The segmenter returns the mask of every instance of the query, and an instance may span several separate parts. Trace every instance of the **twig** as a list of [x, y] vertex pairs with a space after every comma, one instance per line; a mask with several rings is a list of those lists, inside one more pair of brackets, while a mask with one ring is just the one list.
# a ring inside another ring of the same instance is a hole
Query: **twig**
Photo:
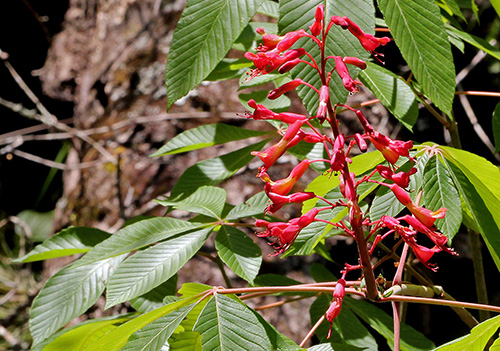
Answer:
[[319, 319], [308, 333], [304, 338], [299, 345], [301, 347], [303, 347], [307, 341], [308, 340], [309, 340], [317, 329], [325, 319], [325, 315], [322, 315], [320, 319]]
[[272, 303], [265, 305], [260, 306], [255, 308], [256, 311], [268, 309], [278, 307], [286, 304], [289, 303], [305, 299], [313, 297], [317, 297], [319, 295], [314, 295], [310, 296], [302, 296], [288, 299], [279, 301], [278, 302]]
[[5, 147], [4, 149], [0, 149], [0, 154], [7, 153], [9, 152], [15, 155], [23, 158], [49, 167], [58, 169], [63, 170], [73, 170], [89, 168], [97, 166], [109, 162], [107, 161], [99, 160], [88, 162], [81, 163], [71, 166], [45, 159], [38, 156], [21, 151], [16, 149], [4, 152]]
[[500, 312], [500, 306], [487, 305], [476, 303], [471, 303], [452, 300], [429, 298], [406, 296], [393, 295], [393, 296], [378, 299], [376, 302], [385, 302], [394, 301], [414, 303], [419, 303], [435, 305], [466, 308], [478, 310], [482, 310], [496, 312]]

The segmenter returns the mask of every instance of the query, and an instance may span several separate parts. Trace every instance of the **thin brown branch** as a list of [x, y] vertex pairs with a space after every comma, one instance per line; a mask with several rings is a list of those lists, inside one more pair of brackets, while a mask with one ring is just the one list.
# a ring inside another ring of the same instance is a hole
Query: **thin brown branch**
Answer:
[[110, 161], [99, 160], [88, 162], [80, 163], [75, 165], [69, 166], [65, 164], [56, 162], [46, 159], [40, 157], [20, 150], [15, 149], [3, 152], [5, 148], [0, 150], [0, 154], [5, 153], [11, 153], [15, 155], [36, 163], [42, 164], [42, 165], [62, 170], [73, 170], [90, 168], [98, 166]]
[[272, 303], [265, 305], [260, 306], [255, 308], [256, 311], [268, 309], [277, 307], [285, 305], [285, 304], [301, 300], [314, 297], [316, 297], [319, 295], [313, 295], [311, 296], [303, 296], [292, 298], [287, 299]]
[[390, 302], [394, 301], [414, 303], [418, 303], [436, 305], [454, 307], [458, 307], [478, 310], [482, 310], [496, 312], [500, 312], [500, 307], [498, 306], [488, 305], [451, 300], [430, 298], [417, 297], [407, 296], [402, 296], [395, 295], [388, 297], [380, 299], [375, 302]]
[[325, 319], [325, 315], [322, 315], [321, 317], [315, 324], [304, 338], [299, 345], [301, 347], [303, 347], [306, 343], [312, 336], [317, 329]]

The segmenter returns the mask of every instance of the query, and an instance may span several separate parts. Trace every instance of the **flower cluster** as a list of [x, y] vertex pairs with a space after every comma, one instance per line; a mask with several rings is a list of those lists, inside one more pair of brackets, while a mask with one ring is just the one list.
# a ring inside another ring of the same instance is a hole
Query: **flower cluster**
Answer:
[[[306, 64], [316, 70], [321, 79], [321, 87], [316, 87], [301, 79], [297, 78], [271, 91], [267, 97], [272, 100], [301, 86], [311, 89], [318, 95], [318, 107], [313, 117], [294, 113], [277, 113], [250, 99], [248, 104], [253, 111], [247, 112], [246, 117], [258, 120], [274, 120], [289, 125], [278, 142], [262, 151], [252, 153], [264, 162], [257, 175], [265, 183], [264, 189], [270, 201], [264, 213], [274, 213], [287, 204], [298, 204], [314, 198], [321, 199], [321, 207], [315, 207], [299, 217], [285, 222], [272, 222], [258, 219], [255, 224], [258, 228], [265, 228], [265, 232], [258, 233], [258, 237], [271, 237], [275, 239], [269, 244], [274, 247], [276, 255], [288, 250], [303, 229], [315, 221], [322, 221], [344, 230], [345, 234], [352, 237], [360, 247], [365, 247], [364, 252], [372, 253], [376, 245], [387, 236], [393, 233], [410, 246], [419, 260], [428, 268], [436, 269], [429, 261], [434, 253], [442, 251], [454, 253], [447, 245], [447, 237], [437, 231], [434, 225], [436, 219], [445, 217], [446, 209], [431, 211], [414, 203], [406, 190], [410, 183], [410, 177], [416, 173], [415, 161], [411, 156], [412, 142], [394, 140], [376, 131], [365, 117], [361, 111], [342, 104], [332, 105], [330, 98], [330, 81], [335, 70], [340, 78], [345, 89], [350, 93], [357, 92], [361, 83], [350, 75], [348, 65], [353, 65], [361, 69], [366, 69], [366, 63], [357, 57], [329, 56], [325, 55], [325, 42], [328, 31], [335, 25], [347, 30], [357, 38], [364, 49], [373, 54], [380, 55], [374, 50], [390, 41], [388, 37], [378, 38], [361, 30], [359, 26], [346, 17], [332, 16], [329, 21], [325, 21], [323, 4], [316, 8], [314, 21], [309, 28], [309, 32], [302, 29], [281, 36], [266, 33], [261, 27], [257, 29], [263, 40], [256, 53], [246, 52], [245, 57], [253, 61], [256, 68], [251, 71], [248, 79], [277, 70], [283, 74], [299, 64]], [[359, 206], [358, 186], [364, 182], [374, 182], [390, 188], [396, 198], [412, 213], [397, 218], [386, 216], [372, 223]], [[329, 170], [330, 176], [338, 174], [340, 182], [339, 188], [343, 198], [333, 203], [311, 192], [302, 191], [292, 192], [297, 182], [305, 173], [313, 162], [323, 162]], [[286, 151], [301, 142], [320, 143], [326, 149], [327, 159], [304, 160], [292, 169], [288, 177], [273, 181], [267, 172]], [[376, 166], [372, 173], [357, 180], [356, 175], [349, 170], [350, 154], [355, 145], [360, 152], [367, 152], [368, 143], [381, 152], [388, 164]], [[365, 276], [368, 271], [373, 273], [369, 258], [364, 260], [360, 252], [360, 264], [356, 266], [346, 264], [342, 277], [337, 283], [332, 304], [325, 315], [330, 324], [340, 311], [345, 291], [345, 274], [356, 269], [362, 269]], [[337, 107], [343, 107], [354, 112], [364, 132], [346, 135], [340, 133], [336, 113]], [[337, 206], [345, 206], [348, 212], [347, 219], [333, 224], [317, 216], [322, 211], [331, 209]], [[300, 38], [308, 38], [318, 45], [323, 62], [319, 63], [303, 48], [292, 48]], [[430, 249], [416, 243], [416, 233], [422, 233], [432, 240], [435, 246]], [[333, 138], [313, 126], [314, 118], [320, 123], [328, 122], [331, 127]], [[401, 170], [397, 165], [400, 158], [407, 158], [412, 166], [408, 171]], [[332, 71], [326, 72], [326, 60], [333, 60], [334, 66]], [[375, 239], [369, 251], [367, 239], [374, 235]], [[376, 174], [383, 178], [387, 183], [371, 179]], [[377, 233], [384, 228], [388, 230], [383, 236]], [[302, 56], [308, 57], [307, 62]]]

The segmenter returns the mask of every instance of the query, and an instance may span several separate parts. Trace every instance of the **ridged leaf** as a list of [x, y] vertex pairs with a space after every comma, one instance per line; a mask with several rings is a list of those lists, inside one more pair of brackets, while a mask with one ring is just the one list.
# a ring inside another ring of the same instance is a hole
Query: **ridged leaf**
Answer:
[[423, 90], [424, 94], [432, 100], [437, 107], [447, 114], [451, 114], [455, 88], [455, 75], [454, 62], [448, 37], [445, 31], [439, 8], [434, 0], [378, 0], [379, 5], [388, 26], [395, 41], [403, 56]]
[[257, 10], [263, 0], [189, 0], [183, 12], [174, 34], [168, 57], [166, 72], [166, 83], [168, 95], [167, 110], [175, 101], [184, 96], [210, 74], [210, 73], [224, 57]]
[[83, 257], [79, 261], [75, 262], [74, 267], [78, 267], [87, 264], [142, 248], [143, 247], [176, 235], [182, 233], [202, 228], [207, 225], [200, 223], [193, 223], [186, 221], [168, 217], [157, 217], [140, 221], [127, 226], [123, 228], [106, 240], [97, 245]]
[[267, 339], [265, 330], [256, 317], [244, 304], [230, 297], [219, 294], [215, 294], [205, 307], [202, 312], [195, 326], [195, 331], [198, 331], [202, 336], [203, 351], [221, 350], [242, 351], [250, 350], [255, 351], [264, 350], [268, 351], [272, 350], [271, 342]]
[[[476, 326], [472, 329], [470, 334], [452, 341], [433, 350], [435, 351], [480, 351], [484, 350], [490, 339], [497, 331], [500, 326], [500, 316], [496, 316], [485, 321]], [[492, 346], [489, 350], [497, 349]], [[498, 338], [496, 342], [498, 348]]]
[[201, 344], [202, 336], [198, 332], [186, 331], [178, 334], [174, 334], [169, 341], [169, 347], [168, 351], [202, 351], [202, 342]]
[[200, 187], [204, 185], [216, 185], [235, 174], [241, 168], [248, 164], [254, 157], [249, 153], [252, 151], [261, 150], [268, 140], [264, 140], [256, 144], [250, 145], [227, 154], [217, 157], [199, 162], [187, 169], [181, 176], [174, 187], [171, 193], [171, 197], [177, 199], [186, 197], [193, 193]]
[[186, 198], [177, 201], [174, 199], [160, 200], [156, 200], [156, 202], [164, 206], [173, 206], [174, 208], [191, 212], [205, 215], [212, 218], [220, 219], [226, 199], [226, 191], [221, 188], [210, 186], [203, 186], [199, 188], [192, 194]]
[[225, 263], [239, 276], [250, 283], [252, 283], [259, 271], [262, 261], [262, 253], [260, 247], [249, 238], [247, 234], [236, 228], [227, 226], [223, 226], [216, 235], [215, 244], [218, 254], [222, 261]]
[[156, 287], [145, 294], [138, 297], [130, 301], [131, 306], [137, 311], [144, 313], [148, 312], [161, 307], [166, 304], [163, 301], [166, 296], [175, 296], [177, 289], [177, 282], [178, 276], [174, 275], [169, 279], [165, 282]]
[[[316, 8], [320, 4], [325, 5], [325, 18], [328, 19], [332, 16], [347, 16], [368, 33], [374, 34], [374, 15], [375, 11], [373, 1], [365, 0], [356, 1], [355, 6], [348, 2], [329, 0], [281, 0], [279, 9], [280, 17], [278, 23], [280, 34], [301, 29], [308, 31], [308, 27], [314, 22], [314, 16]], [[329, 33], [326, 45], [326, 55], [353, 56], [366, 60], [369, 55], [362, 47], [357, 39], [349, 32], [337, 26], [333, 26]], [[299, 77], [319, 89], [321, 85], [321, 80], [316, 70], [305, 64], [299, 64], [292, 72], [293, 77]], [[316, 115], [319, 98], [317, 93], [310, 88], [301, 86], [297, 89], [300, 97], [311, 115]], [[337, 74], [333, 73], [330, 85], [330, 97], [333, 103], [346, 101], [348, 93]], [[296, 46], [303, 46], [315, 59], [320, 65], [320, 52], [316, 44], [309, 40], [301, 40]], [[349, 70], [353, 79], [357, 76], [359, 69], [350, 65]], [[326, 68], [329, 73], [334, 67], [332, 60], [328, 60]], [[309, 59], [304, 56], [305, 61]]]
[[423, 198], [423, 204], [427, 208], [433, 211], [443, 207], [448, 209], [444, 218], [436, 220], [435, 225], [441, 232], [447, 236], [450, 242], [458, 231], [462, 222], [462, 213], [460, 196], [455, 186], [449, 170], [436, 156], [430, 158], [427, 164], [424, 175]]
[[257, 136], [265, 135], [267, 132], [249, 130], [223, 123], [222, 123], [204, 125], [185, 131], [177, 135], [169, 141], [151, 156], [152, 157], [175, 154], [199, 149], [215, 145], [218, 145], [232, 141], [244, 139]]
[[445, 152], [446, 160], [450, 169], [452, 170], [452, 176], [464, 203], [462, 207], [464, 219], [464, 224], [473, 230], [480, 232], [498, 269], [500, 270], [500, 187], [498, 181], [500, 176], [498, 168], [485, 159], [474, 154], [461, 150], [440, 146]]
[[418, 105], [414, 94], [408, 85], [398, 76], [386, 69], [378, 65], [368, 62], [365, 70], [361, 71], [359, 76], [360, 80], [381, 102], [404, 126], [411, 130], [418, 116]]
[[139, 316], [122, 325], [108, 333], [88, 346], [88, 350], [97, 351], [117, 351], [125, 345], [132, 334], [158, 319], [176, 310], [191, 304], [200, 298], [196, 296], [183, 299], [147, 313]]
[[159, 318], [131, 335], [126, 345], [120, 351], [154, 351], [161, 350], [166, 343], [168, 339], [179, 326], [184, 319], [194, 306], [194, 304], [192, 304], [176, 310], [164, 316]]
[[95, 228], [81, 227], [71, 227], [64, 230], [35, 247], [33, 250], [23, 257], [15, 260], [16, 263], [22, 263], [44, 260], [58, 257], [67, 256], [79, 253], [84, 253], [90, 250], [96, 245], [109, 237], [110, 234]]
[[106, 303], [106, 308], [139, 296], [149, 291], [167, 280], [172, 276], [199, 250], [206, 240], [212, 228], [209, 228], [178, 236], [160, 243], [143, 251], [137, 253], [130, 257], [122, 263], [110, 278], [107, 286]]
[[266, 206], [267, 206], [269, 199], [265, 193], [266, 192], [260, 192], [253, 196], [244, 203], [238, 205], [231, 210], [228, 214], [225, 219], [229, 221], [241, 218], [244, 218], [259, 215], [263, 213]]
[[95, 303], [104, 290], [106, 282], [116, 267], [124, 258], [123, 255], [76, 268], [69, 266], [62, 269], [48, 280], [33, 302], [30, 313], [29, 329], [35, 345], [47, 338], [74, 318], [82, 314]]
[[121, 324], [131, 319], [132, 318], [119, 318], [113, 317], [111, 320], [108, 316], [107, 318], [100, 320], [93, 319], [87, 322], [82, 323], [71, 328], [63, 329], [64, 333], [53, 340], [44, 347], [39, 349], [32, 349], [32, 351], [69, 351], [67, 350], [76, 351], [81, 351], [88, 350], [86, 346], [104, 335], [117, 328]]
[[458, 37], [459, 38], [479, 49], [490, 55], [500, 61], [500, 50], [489, 43], [484, 39], [473, 35], [464, 31], [455, 28], [450, 25], [446, 25], [446, 29], [448, 33]]
[[265, 15], [270, 17], [277, 18], [279, 17], [278, 8], [279, 5], [275, 2], [270, 0], [264, 0], [262, 4], [258, 9], [257, 12]]

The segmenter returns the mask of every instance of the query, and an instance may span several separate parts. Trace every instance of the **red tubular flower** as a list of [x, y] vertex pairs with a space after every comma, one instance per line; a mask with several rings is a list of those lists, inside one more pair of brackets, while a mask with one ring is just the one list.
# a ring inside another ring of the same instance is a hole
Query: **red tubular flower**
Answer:
[[318, 36], [321, 32], [323, 25], [322, 27], [322, 22], [324, 19], [324, 5], [320, 4], [316, 9], [315, 16], [315, 21], [309, 28], [313, 36]]
[[299, 64], [302, 61], [298, 58], [291, 60], [286, 62], [282, 65], [279, 67], [278, 72], [281, 74], [283, 74], [289, 71]]
[[282, 40], [277, 44], [276, 49], [280, 52], [282, 52], [289, 49], [297, 40], [305, 36], [309, 36], [305, 30], [301, 29], [300, 30], [286, 33]]
[[304, 83], [303, 79], [297, 78], [275, 89], [271, 90], [269, 94], [268, 95], [268, 99], [272, 100], [276, 99], [285, 93], [293, 90], [302, 84], [304, 84]]
[[331, 331], [333, 322], [333, 320], [337, 317], [341, 310], [343, 299], [345, 295], [345, 287], [346, 281], [342, 278], [338, 280], [334, 290], [332, 302], [328, 309], [326, 313], [326, 318], [331, 325], [327, 337], [329, 339], [331, 335]]
[[254, 113], [247, 115], [256, 120], [279, 120], [285, 123], [290, 124], [300, 120], [305, 122], [308, 118], [306, 116], [298, 114], [285, 112], [286, 113], [276, 113], [261, 104], [258, 104], [252, 99], [247, 102], [249, 106], [255, 109]]
[[273, 71], [289, 61], [294, 60], [300, 57], [305, 54], [305, 49], [301, 48], [288, 51], [280, 55], [280, 51], [276, 48], [277, 49], [265, 52], [259, 52], [255, 53], [247, 52], [244, 55], [247, 59], [252, 60], [256, 68], [253, 71], [252, 69], [249, 77], [247, 81], [252, 79], [257, 76], [269, 73]]
[[412, 168], [407, 172], [401, 171], [395, 174], [392, 169], [388, 167], [381, 165], [377, 165], [376, 169], [382, 177], [388, 180], [391, 180], [398, 185], [403, 188], [407, 188], [410, 180], [409, 177], [417, 172], [417, 168]]
[[366, 142], [362, 136], [358, 133], [357, 132], [354, 136], [354, 138], [356, 142], [358, 145], [360, 151], [362, 152], [366, 152], [367, 150], [367, 146]]
[[408, 244], [415, 254], [418, 260], [428, 268], [434, 271], [438, 270], [437, 269], [435, 264], [429, 263], [429, 261], [436, 252], [442, 251], [442, 249], [437, 246], [430, 248], [417, 244], [415, 237], [416, 236], [416, 232], [407, 227], [401, 225], [399, 221], [392, 217], [386, 216], [382, 216], [381, 220], [385, 225], [386, 227], [400, 235], [403, 240]]
[[329, 87], [325, 85], [322, 85], [319, 96], [319, 104], [316, 116], [319, 120], [321, 124], [326, 119], [327, 111], [327, 106], [329, 99]]
[[397, 140], [393, 140], [382, 134], [378, 132], [374, 131], [370, 133], [369, 132], [368, 136], [370, 140], [373, 144], [383, 155], [386, 160], [392, 164], [395, 164], [400, 156], [403, 156], [411, 158], [408, 151], [414, 147], [411, 141], [404, 142]]
[[364, 49], [371, 53], [375, 53], [373, 51], [381, 45], [383, 46], [390, 42], [390, 38], [386, 37], [378, 38], [370, 34], [363, 32], [357, 24], [356, 24], [347, 17], [332, 16], [332, 22], [337, 25], [341, 26], [343, 29], [347, 29], [357, 38]]
[[261, 152], [254, 151], [250, 154], [257, 156], [264, 162], [265, 169], [266, 169], [273, 165], [276, 161], [286, 150], [295, 144], [289, 145], [294, 138], [295, 137], [305, 121], [306, 120], [298, 120], [291, 124], [284, 135], [282, 139], [276, 144]]
[[297, 181], [299, 180], [313, 161], [305, 159], [296, 166], [293, 169], [288, 177], [273, 182], [265, 172], [260, 174], [261, 179], [266, 182], [265, 187], [265, 191], [267, 194], [272, 193], [280, 195], [284, 195], [288, 194]]
[[363, 70], [367, 67], [366, 63], [362, 60], [356, 57], [347, 57], [349, 56], [345, 57], [344, 56], [343, 61], [344, 63], [353, 65]]
[[441, 208], [436, 211], [432, 211], [423, 207], [416, 205], [411, 199], [407, 192], [398, 185], [396, 184], [392, 184], [388, 186], [393, 192], [398, 200], [410, 210], [410, 211], [421, 223], [429, 228], [433, 227], [436, 219], [444, 218], [447, 210], [446, 208]]
[[344, 150], [344, 145], [345, 141], [344, 136], [340, 133], [335, 140], [333, 149], [333, 153], [332, 157], [330, 161], [331, 169], [333, 172], [337, 172], [341, 171], [344, 167], [348, 159], [345, 154], [343, 148]]
[[262, 44], [256, 49], [259, 51], [263, 52], [268, 51], [274, 49], [279, 42], [284, 38], [275, 34], [266, 34], [264, 28], [259, 27], [256, 30], [257, 33], [262, 35], [263, 39], [263, 44]]
[[349, 178], [346, 182], [346, 180], [343, 173], [339, 177], [340, 182], [339, 187], [341, 191], [341, 192], [348, 201], [354, 201], [358, 198], [357, 197], [355, 186], [355, 174], [352, 172], [349, 173]]
[[266, 232], [256, 234], [260, 237], [277, 237], [276, 241], [271, 243], [276, 251], [274, 255], [277, 255], [287, 250], [291, 246], [302, 229], [312, 223], [319, 212], [319, 208], [313, 208], [301, 217], [292, 219], [288, 222], [272, 222], [272, 223], [262, 220], [257, 219], [255, 223], [257, 227], [266, 227]]
[[265, 209], [264, 213], [273, 213], [279, 210], [283, 205], [293, 203], [302, 203], [307, 200], [309, 200], [315, 197], [315, 194], [312, 192], [301, 192], [297, 193], [294, 193], [286, 196], [273, 193], [268, 193], [267, 195], [272, 202], [272, 204]]
[[359, 91], [356, 85], [362, 85], [362, 83], [358, 81], [353, 79], [350, 75], [347, 67], [342, 58], [342, 57], [338, 56], [334, 56], [335, 63], [337, 72], [342, 81], [345, 88], [352, 93], [355, 93]]
[[451, 254], [456, 255], [453, 249], [447, 246], [448, 238], [441, 233], [437, 232], [434, 228], [430, 228], [426, 226], [417, 219], [408, 215], [404, 215], [400, 219], [405, 221], [417, 231], [423, 233], [433, 241], [437, 247], [438, 247], [443, 251], [447, 252]]

